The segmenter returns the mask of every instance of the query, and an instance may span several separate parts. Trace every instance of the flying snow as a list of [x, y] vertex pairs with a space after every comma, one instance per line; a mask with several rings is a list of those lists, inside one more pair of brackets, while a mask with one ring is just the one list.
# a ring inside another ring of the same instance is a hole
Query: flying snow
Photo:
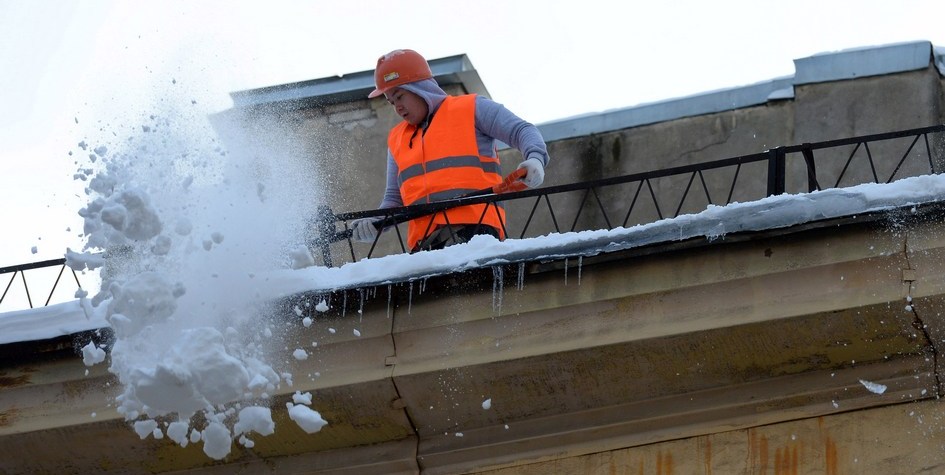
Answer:
[[[119, 380], [123, 388], [115, 403], [118, 412], [128, 420], [139, 437], [169, 438], [180, 446], [202, 442], [205, 455], [217, 460], [229, 455], [234, 439], [248, 448], [254, 446], [253, 437], [270, 435], [276, 430], [267, 398], [291, 383], [292, 375], [275, 367], [266, 340], [272, 336], [262, 298], [255, 291], [254, 272], [264, 269], [313, 265], [311, 256], [298, 251], [308, 225], [303, 221], [317, 203], [311, 159], [293, 151], [291, 142], [274, 137], [260, 137], [258, 142], [244, 144], [239, 153], [230, 153], [217, 144], [217, 129], [212, 129], [203, 112], [169, 108], [163, 113], [132, 119], [142, 122], [128, 138], [109, 133], [84, 139], [78, 145], [83, 151], [91, 147], [88, 164], [82, 164], [75, 178], [87, 183], [88, 203], [77, 212], [84, 220], [85, 248], [66, 252], [67, 264], [75, 270], [102, 269], [101, 291], [90, 299], [85, 294], [77, 295], [88, 322], [105, 323], [114, 330], [109, 369]], [[310, 433], [327, 425], [309, 401], [288, 408], [290, 417]], [[104, 349], [92, 343], [82, 348], [83, 362], [89, 366], [106, 361]], [[299, 361], [308, 357], [304, 349], [292, 353]]]

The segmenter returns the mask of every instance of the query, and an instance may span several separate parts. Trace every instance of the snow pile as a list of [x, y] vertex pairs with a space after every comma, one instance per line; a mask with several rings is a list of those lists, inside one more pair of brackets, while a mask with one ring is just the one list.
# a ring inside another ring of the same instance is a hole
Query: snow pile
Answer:
[[[215, 134], [201, 111], [181, 109], [143, 118], [123, 141], [114, 133], [77, 144], [92, 162], [81, 165], [74, 178], [87, 182], [88, 203], [78, 212], [84, 219], [85, 249], [66, 251], [67, 264], [75, 270], [102, 268], [102, 290], [90, 299], [78, 295], [90, 321], [106, 321], [114, 330], [109, 370], [118, 376], [123, 389], [115, 404], [140, 437], [169, 438], [181, 446], [203, 441], [203, 451], [215, 460], [228, 456], [234, 439], [247, 448], [254, 445], [249, 433], [267, 436], [276, 430], [267, 401], [273, 392], [291, 384], [291, 374], [277, 371], [269, 361], [272, 351], [266, 343], [271, 335], [262, 299], [254, 292], [256, 273], [277, 268], [310, 265], [310, 257], [300, 250], [316, 198], [309, 157], [265, 142], [247, 144], [239, 153], [228, 153], [216, 144]], [[306, 405], [292, 405], [288, 415], [307, 431], [315, 432], [326, 422]], [[103, 349], [91, 344], [82, 350], [87, 366], [106, 360]], [[273, 143], [285, 143], [282, 138], [272, 138]]]

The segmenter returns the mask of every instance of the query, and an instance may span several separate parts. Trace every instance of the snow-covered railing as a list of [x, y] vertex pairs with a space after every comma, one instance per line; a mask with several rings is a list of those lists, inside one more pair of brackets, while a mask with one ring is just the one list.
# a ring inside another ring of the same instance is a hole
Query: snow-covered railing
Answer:
[[[5, 279], [8, 273], [10, 276], [0, 297], [0, 305], [7, 298], [8, 294], [18, 275], [20, 276], [29, 308], [34, 308], [34, 306], [27, 279], [27, 271], [60, 266], [59, 272], [50, 290], [47, 298], [43, 306], [49, 305], [52, 298], [56, 291], [64, 271], [67, 269], [65, 257], [59, 259], [55, 259], [0, 268], [0, 279]], [[81, 290], [82, 286], [75, 271], [69, 268], [75, 280], [78, 289]]]
[[[945, 124], [928, 127], [821, 142], [778, 147], [758, 153], [654, 171], [510, 193], [463, 198], [416, 206], [335, 214], [323, 207], [315, 221], [316, 234], [310, 244], [327, 266], [374, 256], [377, 242], [370, 246], [352, 243], [349, 231], [350, 220], [365, 217], [428, 216], [459, 205], [488, 203], [487, 212], [494, 212], [494, 206], [503, 204], [509, 212], [506, 235], [521, 238], [561, 232], [628, 227], [701, 211], [712, 205], [754, 201], [768, 196], [843, 187], [866, 183], [888, 183], [904, 177], [941, 173], [945, 168]], [[25, 272], [34, 269], [61, 267], [46, 302], [50, 301], [66, 268], [64, 258], [0, 268], [0, 279], [7, 279], [0, 303], [5, 300], [19, 273], [30, 309], [34, 307]], [[403, 244], [405, 235], [398, 225], [379, 239], [396, 239], [401, 252], [407, 252]], [[693, 192], [693, 185], [702, 188], [702, 193]], [[70, 269], [80, 291], [78, 276]]]
[[[486, 203], [486, 212], [495, 213], [497, 205], [505, 207], [513, 218], [504, 223], [507, 236], [521, 238], [561, 232], [627, 227], [704, 210], [708, 206], [750, 201], [786, 193], [797, 193], [869, 183], [888, 183], [905, 177], [941, 173], [945, 168], [945, 124], [927, 127], [827, 141], [778, 147], [757, 153], [654, 171], [510, 193], [462, 198], [415, 206], [334, 214], [324, 207], [315, 220], [316, 235], [312, 241], [313, 249], [329, 267], [349, 258], [373, 257], [383, 236], [395, 236], [401, 252], [406, 252], [403, 233], [399, 226], [391, 226], [393, 230], [381, 234], [362, 256], [356, 251], [365, 245], [351, 243], [349, 224], [351, 220], [367, 217], [382, 217], [392, 223], [402, 223], [405, 219], [438, 214], [456, 206]], [[692, 188], [702, 187], [704, 202]]]

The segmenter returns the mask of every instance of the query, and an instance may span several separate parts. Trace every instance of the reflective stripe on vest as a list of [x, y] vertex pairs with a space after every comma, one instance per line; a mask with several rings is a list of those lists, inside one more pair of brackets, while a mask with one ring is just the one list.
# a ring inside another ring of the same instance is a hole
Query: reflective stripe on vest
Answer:
[[[480, 156], [475, 133], [475, 95], [459, 96], [448, 96], [441, 104], [425, 133], [421, 135], [415, 126], [403, 121], [391, 130], [388, 140], [388, 146], [398, 167], [398, 179], [403, 202], [408, 205], [434, 202], [457, 197], [464, 194], [493, 186], [502, 180], [500, 165], [497, 157]], [[440, 225], [475, 224], [480, 222], [495, 227], [504, 239], [503, 224], [506, 216], [503, 207], [488, 206], [488, 211], [484, 213], [488, 204], [480, 204], [460, 207], [443, 212], [409, 221], [407, 243], [411, 249]]]

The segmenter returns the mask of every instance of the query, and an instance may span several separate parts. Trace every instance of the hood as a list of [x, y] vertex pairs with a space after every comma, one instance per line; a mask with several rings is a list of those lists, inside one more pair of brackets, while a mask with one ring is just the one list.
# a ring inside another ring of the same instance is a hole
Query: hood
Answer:
[[434, 114], [442, 102], [447, 97], [447, 93], [443, 91], [433, 78], [430, 78], [410, 83], [404, 84], [399, 87], [404, 89], [421, 97], [426, 103], [429, 110], [429, 114]]

